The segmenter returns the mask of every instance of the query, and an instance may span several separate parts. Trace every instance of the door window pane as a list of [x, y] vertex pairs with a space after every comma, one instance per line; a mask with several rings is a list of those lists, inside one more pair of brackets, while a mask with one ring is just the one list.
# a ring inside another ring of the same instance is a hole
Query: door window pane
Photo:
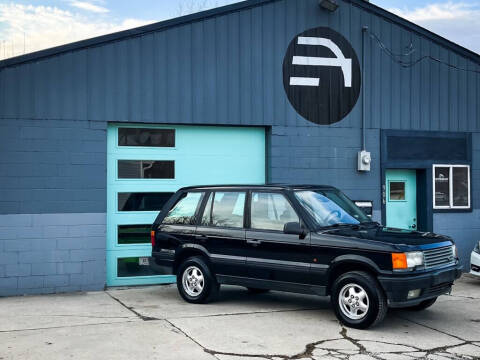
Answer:
[[150, 224], [143, 225], [118, 225], [118, 244], [147, 244], [151, 241], [150, 237], [150, 233], [152, 225]]
[[194, 224], [195, 220], [194, 216], [196, 212], [202, 198], [204, 194], [203, 192], [191, 192], [186, 194], [183, 198], [179, 200], [169, 212], [162, 222], [164, 224], [175, 224], [190, 225]]
[[168, 274], [168, 269], [155, 264], [155, 261], [150, 257], [128, 257], [124, 258], [117, 258], [117, 276], [120, 277], [147, 276], [164, 275]]
[[435, 185], [435, 192], [434, 196], [435, 202], [435, 206], [450, 206], [450, 183], [449, 185], [450, 179], [450, 167], [435, 167], [434, 177]]
[[166, 160], [118, 160], [118, 179], [173, 179], [175, 174], [175, 165], [174, 161]]
[[453, 176], [453, 206], [458, 206], [465, 207], [469, 206], [469, 194], [468, 190], [469, 176], [467, 167], [453, 167], [452, 169], [453, 173], [452, 178]]
[[251, 227], [255, 229], [274, 230], [283, 231], [285, 224], [289, 222], [298, 222], [300, 221], [294, 210], [284, 195], [275, 193], [252, 192], [251, 215]]
[[389, 199], [392, 201], [398, 201], [405, 200], [405, 182], [396, 181], [393, 181], [389, 182], [390, 187], [389, 194]]
[[243, 227], [244, 219], [245, 192], [215, 192], [214, 198], [212, 216], [212, 226], [227, 227], [242, 228]]
[[118, 128], [118, 146], [130, 146], [153, 147], [175, 147], [175, 129], [159, 129], [137, 128]]
[[118, 193], [118, 211], [160, 211], [165, 203], [168, 201], [173, 194], [172, 192], [156, 193], [149, 192], [147, 193]]

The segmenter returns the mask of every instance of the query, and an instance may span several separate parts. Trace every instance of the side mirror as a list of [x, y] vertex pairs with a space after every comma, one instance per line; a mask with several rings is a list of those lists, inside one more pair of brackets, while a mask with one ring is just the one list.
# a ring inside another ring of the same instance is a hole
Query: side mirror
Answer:
[[306, 234], [306, 230], [302, 228], [299, 222], [289, 222], [284, 225], [284, 233], [286, 234], [299, 235], [299, 236], [301, 239], [305, 238]]

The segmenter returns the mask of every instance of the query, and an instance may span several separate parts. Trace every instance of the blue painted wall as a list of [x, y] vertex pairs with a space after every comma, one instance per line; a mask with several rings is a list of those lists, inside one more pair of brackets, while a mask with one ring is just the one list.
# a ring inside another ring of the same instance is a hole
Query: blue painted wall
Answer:
[[[402, 53], [411, 42], [415, 48], [412, 60], [420, 54], [429, 54], [461, 67], [480, 70], [480, 60], [457, 47], [447, 45], [434, 36], [426, 37], [423, 30], [374, 13], [371, 5], [360, 6], [358, 1], [341, 1], [338, 11], [329, 13], [319, 8], [317, 0], [272, 0], [265, 3], [171, 27], [97, 45], [91, 45], [14, 65], [0, 62], [0, 214], [11, 214], [106, 213], [106, 122], [241, 125], [271, 127], [268, 176], [272, 182], [317, 183], [332, 184], [346, 191], [352, 198], [373, 200], [377, 218], [381, 209], [380, 134], [382, 129], [462, 131], [473, 133], [472, 184], [473, 213], [464, 214], [434, 214], [434, 230], [451, 234], [461, 239], [463, 261], [478, 238], [480, 169], [480, 75], [468, 74], [435, 62], [425, 61], [410, 69], [402, 68], [383, 53], [372, 39], [366, 41], [364, 91], [350, 114], [340, 122], [331, 126], [319, 126], [305, 120], [296, 113], [286, 98], [282, 81], [282, 63], [286, 48], [295, 35], [312, 27], [327, 26], [339, 32], [350, 41], [361, 61], [361, 27], [366, 24], [393, 52]], [[15, 272], [5, 259], [12, 259], [5, 253], [13, 251], [19, 259], [29, 247], [12, 249], [4, 244], [24, 239], [22, 230], [8, 228], [0, 241], [0, 279], [19, 289], [1, 293], [7, 294], [36, 291], [20, 289], [20, 277], [32, 278], [27, 266]], [[356, 172], [356, 154], [361, 144], [361, 103], [364, 95], [366, 106], [367, 148], [373, 155], [372, 171], [364, 174]], [[43, 288], [58, 292], [62, 286], [52, 287], [45, 282], [48, 276], [64, 275], [57, 269], [55, 273], [44, 275]], [[57, 263], [70, 263], [74, 245], [59, 257]], [[50, 242], [48, 233], [40, 232], [35, 240]], [[80, 289], [85, 286], [71, 280], [65, 287]], [[97, 269], [96, 278], [104, 277], [104, 270]], [[86, 282], [101, 289], [101, 282]], [[86, 231], [85, 238], [96, 237]]]

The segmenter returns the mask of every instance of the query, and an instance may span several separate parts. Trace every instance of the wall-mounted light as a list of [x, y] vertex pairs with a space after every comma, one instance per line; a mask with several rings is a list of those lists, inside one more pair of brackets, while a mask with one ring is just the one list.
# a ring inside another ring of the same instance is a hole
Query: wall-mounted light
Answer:
[[319, 5], [323, 8], [331, 12], [334, 12], [338, 7], [339, 6], [336, 0], [319, 0]]

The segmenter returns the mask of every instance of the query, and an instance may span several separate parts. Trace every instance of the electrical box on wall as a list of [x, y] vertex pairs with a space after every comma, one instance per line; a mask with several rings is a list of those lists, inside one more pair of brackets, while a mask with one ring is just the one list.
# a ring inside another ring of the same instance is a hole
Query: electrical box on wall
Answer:
[[370, 171], [371, 163], [371, 156], [370, 152], [363, 150], [358, 152], [358, 171]]
[[373, 214], [373, 202], [369, 200], [354, 200], [355, 205], [356, 205], [365, 212], [365, 214], [371, 218]]

